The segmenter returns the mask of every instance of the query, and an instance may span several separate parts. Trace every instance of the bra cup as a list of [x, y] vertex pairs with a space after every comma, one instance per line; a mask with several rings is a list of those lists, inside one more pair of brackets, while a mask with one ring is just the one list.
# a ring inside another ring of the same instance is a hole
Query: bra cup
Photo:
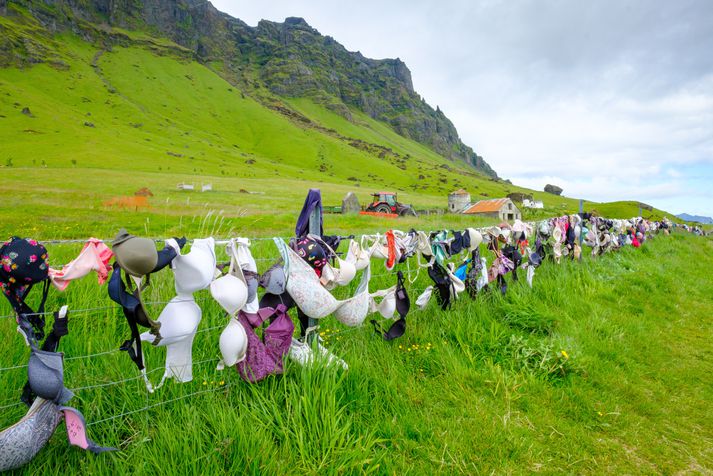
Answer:
[[216, 262], [213, 237], [206, 239], [197, 239], [193, 241], [190, 252], [184, 255], [177, 255], [172, 262], [176, 292], [180, 295], [192, 294], [209, 286], [213, 278]]
[[334, 289], [337, 285], [338, 274], [338, 270], [333, 267], [330, 263], [326, 263], [322, 269], [322, 275], [320, 281], [324, 286], [328, 290]]
[[[370, 312], [377, 312], [387, 319], [392, 319], [396, 311], [396, 299], [395, 295], [396, 291], [396, 286], [392, 286], [392, 287], [370, 294]], [[378, 304], [374, 298], [383, 298]]]
[[58, 410], [58, 406], [52, 402], [38, 397], [26, 414], [16, 423], [10, 427], [0, 432], [0, 472], [18, 468], [25, 465], [31, 461], [47, 443], [54, 433], [61, 419], [61, 414]]
[[362, 278], [354, 296], [348, 300], [342, 301], [334, 312], [335, 318], [340, 322], [348, 326], [353, 327], [361, 325], [369, 311], [370, 295], [369, 297], [368, 286], [370, 279], [370, 267], [367, 267], [362, 274]]
[[376, 240], [370, 249], [370, 256], [379, 259], [388, 259], [388, 249], [380, 242], [380, 238]]
[[284, 260], [288, 265], [285, 270], [287, 277], [286, 290], [304, 314], [311, 318], [320, 319], [330, 314], [338, 307], [339, 303], [328, 290], [323, 287], [314, 271], [297, 253], [286, 245], [283, 240], [276, 238], [275, 242]]
[[370, 259], [369, 252], [363, 249], [359, 243], [359, 242], [352, 240], [350, 242], [348, 251], [345, 259], [350, 263], [354, 264], [356, 271], [362, 270], [366, 268], [370, 263]]
[[336, 274], [335, 281], [337, 285], [341, 286], [345, 286], [349, 284], [353, 280], [356, 275], [356, 266], [348, 261], [337, 258], [337, 261], [339, 264], [338, 272]]
[[338, 321], [347, 326], [354, 327], [361, 325], [368, 313], [369, 307], [369, 297], [368, 293], [362, 293], [343, 302], [341, 306], [334, 312], [334, 316]]
[[248, 340], [246, 332], [244, 328], [237, 319], [233, 317], [221, 334], [219, 340], [219, 346], [222, 357], [222, 361], [225, 366], [231, 367], [244, 360], [247, 352]]
[[[161, 341], [157, 345], [158, 347], [169, 346], [192, 338], [196, 332], [202, 317], [202, 313], [201, 309], [194, 301], [181, 298], [176, 296], [165, 306], [158, 318], [157, 321], [161, 323], [162, 337]], [[142, 341], [153, 341], [156, 337], [148, 332], [145, 332], [140, 335]]]
[[210, 291], [212, 296], [229, 315], [233, 316], [246, 305], [248, 296], [248, 290], [244, 281], [234, 275], [228, 274], [216, 279], [210, 283]]
[[71, 398], [71, 394], [62, 395], [66, 392], [63, 381], [63, 354], [33, 349], [28, 366], [28, 378], [33, 392], [42, 398], [60, 403], [64, 403]]
[[458, 294], [465, 290], [465, 285], [463, 281], [456, 276], [453, 271], [453, 264], [449, 262], [449, 266], [447, 268], [447, 273], [452, 282], [455, 293]]

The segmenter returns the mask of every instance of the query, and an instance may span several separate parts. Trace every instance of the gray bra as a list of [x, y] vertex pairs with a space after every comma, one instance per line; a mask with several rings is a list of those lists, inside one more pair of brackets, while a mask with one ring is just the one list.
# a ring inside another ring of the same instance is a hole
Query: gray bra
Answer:
[[28, 367], [28, 377], [31, 389], [35, 394], [44, 399], [52, 401], [58, 404], [63, 404], [69, 401], [73, 397], [73, 393], [64, 386], [63, 377], [63, 353], [57, 352], [49, 352], [38, 349], [33, 346], [29, 360]]

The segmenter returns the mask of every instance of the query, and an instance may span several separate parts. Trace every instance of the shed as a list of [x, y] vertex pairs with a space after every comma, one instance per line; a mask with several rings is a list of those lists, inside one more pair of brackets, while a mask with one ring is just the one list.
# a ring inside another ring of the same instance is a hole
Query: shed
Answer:
[[448, 195], [448, 211], [452, 213], [459, 213], [471, 204], [470, 203], [471, 197], [469, 193], [463, 189], [460, 189], [453, 192]]
[[466, 214], [487, 216], [501, 220], [511, 220], [521, 219], [521, 212], [509, 198], [500, 198], [502, 199], [483, 200], [476, 203], [465, 209], [462, 213]]

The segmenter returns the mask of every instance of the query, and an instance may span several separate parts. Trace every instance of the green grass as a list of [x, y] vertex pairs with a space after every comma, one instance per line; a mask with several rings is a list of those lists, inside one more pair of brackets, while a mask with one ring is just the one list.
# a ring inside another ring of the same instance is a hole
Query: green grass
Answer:
[[[708, 272], [713, 264], [711, 240], [677, 233], [647, 241], [643, 247], [577, 263], [545, 264], [536, 272], [534, 290], [523, 282], [511, 283], [506, 297], [485, 294], [473, 300], [463, 294], [450, 311], [440, 312], [433, 301], [424, 311], [412, 310], [406, 337], [388, 344], [377, 337], [369, 325], [348, 330], [329, 317], [321, 321], [326, 345], [350, 364], [349, 372], [321, 367], [304, 369], [288, 363], [286, 374], [252, 385], [242, 382], [235, 371], [215, 372], [213, 362], [195, 366], [193, 383], [170, 384], [148, 397], [139, 381], [80, 391], [72, 402], [91, 422], [173, 399], [179, 400], [90, 427], [91, 437], [103, 444], [121, 447], [121, 452], [94, 457], [68, 446], [61, 429], [22, 474], [112, 473], [167, 474], [240, 472], [273, 474], [330, 473], [426, 474], [543, 473], [596, 474], [706, 473], [713, 470], [713, 445], [711, 333], [712, 290]], [[129, 333], [119, 310], [72, 314], [69, 334], [61, 345], [68, 358], [114, 349]], [[72, 388], [124, 379], [137, 374], [126, 356], [120, 353], [66, 362], [66, 383]], [[65, 303], [74, 309], [112, 305], [105, 293], [91, 277], [71, 284], [66, 293], [51, 291], [50, 310]], [[0, 319], [0, 330], [7, 343], [0, 368], [24, 363], [28, 352], [15, 333], [13, 319]], [[219, 329], [196, 335], [193, 362], [216, 358]], [[2, 371], [2, 404], [15, 402], [24, 379], [23, 370]], [[224, 318], [206, 290], [197, 294], [204, 312], [200, 330], [224, 324]], [[164, 300], [172, 296], [172, 279], [168, 271], [154, 276], [147, 300]], [[256, 241], [253, 250], [263, 271], [277, 254], [269, 241]], [[375, 260], [371, 291], [388, 286], [395, 280]], [[65, 261], [76, 253], [80, 245], [50, 245], [53, 263]], [[23, 415], [21, 406], [3, 410], [0, 426], [6, 427]], [[148, 347], [148, 369], [160, 369], [165, 351]], [[409, 288], [412, 298], [428, 283], [424, 272]], [[150, 374], [155, 382], [162, 370]]]

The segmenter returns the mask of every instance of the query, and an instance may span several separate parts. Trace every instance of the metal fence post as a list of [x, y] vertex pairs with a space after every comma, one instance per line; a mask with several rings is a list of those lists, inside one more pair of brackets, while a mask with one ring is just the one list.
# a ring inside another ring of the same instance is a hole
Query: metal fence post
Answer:
[[[321, 211], [320, 207], [315, 207], [312, 211], [309, 220], [309, 233], [313, 235], [320, 236], [321, 226]], [[309, 316], [308, 321], [308, 329], [312, 331], [307, 333], [307, 341], [311, 346], [314, 341], [318, 331], [319, 321]]]

